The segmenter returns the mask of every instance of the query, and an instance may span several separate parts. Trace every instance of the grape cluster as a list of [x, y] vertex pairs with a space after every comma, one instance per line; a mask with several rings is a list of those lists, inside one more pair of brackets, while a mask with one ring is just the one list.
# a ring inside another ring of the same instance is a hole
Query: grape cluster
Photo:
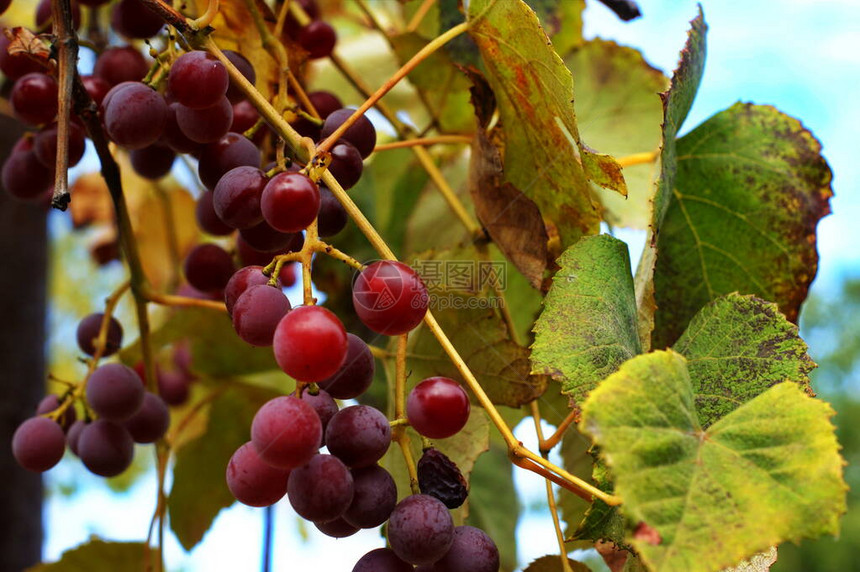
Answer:
[[[19, 465], [28, 470], [39, 472], [47, 471], [60, 461], [66, 447], [81, 459], [86, 468], [96, 475], [108, 477], [120, 474], [132, 463], [135, 443], [153, 443], [161, 438], [169, 427], [170, 417], [168, 407], [162, 395], [146, 391], [144, 382], [135, 370], [119, 363], [107, 363], [93, 369], [86, 382], [83, 396], [71, 389], [62, 395], [48, 395], [38, 405], [35, 416], [25, 420], [13, 434], [12, 451]], [[121, 346], [123, 334], [122, 326], [112, 317], [107, 318], [103, 341], [100, 337], [105, 316], [99, 312], [86, 317], [79, 324], [76, 336], [80, 350], [96, 359], [115, 353]], [[74, 404], [79, 401], [85, 416], [80, 420]]]

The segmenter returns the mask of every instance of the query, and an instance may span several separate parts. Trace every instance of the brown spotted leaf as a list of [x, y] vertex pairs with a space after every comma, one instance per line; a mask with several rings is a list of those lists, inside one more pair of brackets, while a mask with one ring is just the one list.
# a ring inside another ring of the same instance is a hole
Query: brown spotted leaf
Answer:
[[[469, 3], [470, 35], [479, 48], [486, 71], [486, 78], [495, 95], [505, 136], [504, 169], [505, 180], [536, 203], [542, 214], [557, 227], [563, 247], [570, 245], [581, 236], [598, 232], [600, 213], [589, 188], [589, 173], [596, 170], [584, 167], [573, 105], [573, 77], [551, 45], [534, 12], [522, 0], [475, 0]], [[602, 166], [609, 158], [599, 161]]]
[[821, 145], [799, 121], [771, 107], [739, 103], [709, 119], [677, 142], [676, 153], [677, 172], [671, 190], [672, 196], [657, 239], [657, 258], [654, 281], [657, 307], [654, 337], [655, 348], [670, 345], [680, 336], [695, 313], [708, 302], [733, 291], [754, 295], [775, 302], [790, 321], [795, 322], [817, 268], [816, 227], [819, 220], [830, 212], [831, 172], [821, 153]]

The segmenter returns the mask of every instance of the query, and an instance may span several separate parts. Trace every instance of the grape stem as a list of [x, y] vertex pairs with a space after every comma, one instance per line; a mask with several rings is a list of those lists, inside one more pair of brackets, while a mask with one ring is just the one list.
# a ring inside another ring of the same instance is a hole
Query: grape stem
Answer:
[[616, 161], [622, 168], [637, 165], [651, 163], [655, 161], [658, 156], [658, 151], [652, 151], [648, 152], [638, 153], [617, 158]]
[[440, 144], [470, 144], [473, 139], [471, 136], [461, 135], [442, 135], [430, 137], [410, 139], [375, 145], [374, 152], [386, 151], [391, 150], [419, 146], [430, 146]]
[[147, 290], [145, 294], [147, 301], [160, 305], [178, 307], [197, 307], [211, 309], [226, 312], [226, 307], [223, 301], [203, 299], [174, 295], [163, 294]]
[[220, 6], [219, 0], [208, 0], [207, 8], [203, 15], [196, 19], [189, 19], [188, 23], [193, 29], [198, 30], [208, 27], [218, 14]]
[[425, 0], [413, 15], [406, 27], [404, 32], [410, 33], [415, 32], [420, 25], [424, 18], [437, 0]]
[[66, 210], [71, 197], [68, 189], [69, 145], [69, 128], [71, 112], [71, 98], [66, 96], [72, 93], [77, 61], [78, 45], [71, 14], [70, 0], [51, 0], [51, 7], [53, 27], [53, 33], [56, 38], [54, 44], [57, 49], [57, 57], [59, 66], [58, 81], [59, 90], [57, 124], [57, 151], [52, 206], [62, 211]]
[[554, 433], [546, 439], [540, 436], [539, 451], [543, 454], [547, 453], [559, 443], [567, 430], [571, 425], [578, 422], [580, 417], [580, 412], [577, 408], [570, 411], [564, 420], [559, 425]]
[[396, 425], [392, 425], [392, 440], [397, 442], [401, 450], [408, 472], [410, 480], [410, 487], [413, 494], [420, 494], [416, 468], [410, 445], [410, 439], [406, 431], [408, 422], [406, 418], [406, 354], [408, 338], [408, 333], [399, 335], [397, 341], [397, 350], [395, 364], [395, 419]]
[[[554, 529], [559, 547], [562, 569], [563, 572], [573, 572], [568, 561], [564, 536], [561, 527], [554, 493], [551, 482], [547, 480], [545, 483], [548, 507], [552, 517]], [[530, 403], [530, 409], [535, 425], [535, 429], [539, 442], [543, 443], [544, 439], [541, 424], [541, 420], [540, 411], [536, 400]], [[541, 449], [541, 454], [545, 459], [549, 455]]]

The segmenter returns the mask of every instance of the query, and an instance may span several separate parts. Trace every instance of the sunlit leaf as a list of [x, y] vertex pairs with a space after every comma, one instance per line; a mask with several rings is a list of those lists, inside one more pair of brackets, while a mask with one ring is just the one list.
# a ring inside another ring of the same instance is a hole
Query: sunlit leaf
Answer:
[[[139, 542], [110, 542], [94, 538], [87, 542], [64, 552], [59, 560], [53, 563], [41, 564], [28, 568], [29, 572], [114, 572], [118, 570], [142, 570], [146, 561], [154, 562], [157, 556], [154, 550]], [[146, 551], [150, 552], [148, 559]]]
[[846, 487], [842, 478], [843, 466], [830, 417], [834, 414], [830, 406], [806, 395], [797, 384], [788, 382], [775, 385], [704, 430], [695, 407], [694, 390], [685, 358], [669, 350], [635, 357], [593, 391], [583, 406], [582, 428], [593, 437], [611, 468], [617, 494], [624, 500], [621, 510], [632, 522], [643, 523], [656, 531], [656, 535], [631, 539], [646, 564], [654, 571], [681, 570], [691, 572], [720, 570], [782, 541], [837, 533], [839, 516], [844, 512]]

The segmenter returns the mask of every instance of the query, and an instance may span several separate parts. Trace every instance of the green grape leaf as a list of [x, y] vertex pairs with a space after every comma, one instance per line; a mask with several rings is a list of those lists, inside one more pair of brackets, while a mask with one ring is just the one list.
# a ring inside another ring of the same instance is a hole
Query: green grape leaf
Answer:
[[695, 403], [700, 422], [705, 429], [714, 422], [777, 383], [787, 380], [800, 384], [810, 394], [808, 373], [816, 366], [807, 353], [807, 345], [799, 336], [797, 327], [780, 314], [776, 305], [751, 296], [742, 296], [735, 293], [717, 299], [704, 307], [691, 321], [687, 329], [672, 349], [687, 358], [687, 366], [694, 385]]
[[551, 39], [553, 47], [557, 53], [564, 54], [573, 48], [583, 43], [582, 29], [583, 25], [583, 13], [585, 6], [585, 0], [526, 0], [527, 4], [533, 9], [538, 16], [543, 28]]
[[560, 268], [544, 301], [544, 308], [535, 325], [535, 340], [532, 346], [532, 372], [547, 374], [562, 384], [562, 391], [580, 403], [590, 390], [627, 360], [641, 352], [637, 330], [635, 300], [627, 244], [608, 235], [599, 235], [584, 238], [564, 252], [557, 262]]
[[639, 334], [643, 351], [650, 349], [656, 309], [654, 286], [654, 275], [657, 256], [657, 237], [674, 184], [676, 161], [675, 139], [691, 108], [703, 75], [706, 52], [706, 40], [707, 26], [700, 6], [698, 15], [691, 23], [691, 27], [677, 67], [672, 77], [669, 89], [661, 94], [663, 105], [662, 141], [659, 159], [659, 171], [653, 192], [651, 216], [646, 244], [635, 275], [635, 289], [638, 312]]
[[[565, 572], [565, 568], [562, 565], [559, 554], [553, 555], [545, 555], [533, 561], [525, 568], [523, 572]], [[572, 572], [590, 572], [590, 568], [581, 562], [576, 561], [568, 558], [567, 561]]]
[[[575, 425], [568, 428], [561, 442], [560, 452], [562, 461], [562, 467], [570, 473], [587, 481], [592, 481], [594, 459], [589, 452], [591, 445], [590, 440], [580, 433]], [[557, 503], [561, 518], [565, 524], [564, 533], [567, 538], [571, 538], [584, 519], [587, 511], [591, 506], [581, 498], [563, 489], [559, 489], [557, 493]], [[569, 548], [574, 548], [569, 544]]]
[[93, 538], [87, 542], [77, 546], [64, 552], [59, 560], [55, 562], [38, 564], [28, 569], [29, 572], [113, 572], [117, 570], [142, 570], [146, 561], [146, 551], [150, 552], [149, 561], [153, 563], [157, 556], [155, 550], [140, 542], [108, 542], [97, 538]]
[[[629, 544], [626, 539], [628, 524], [619, 510], [617, 506], [611, 506], [599, 499], [595, 499], [591, 505], [586, 509], [584, 518], [573, 533], [573, 538], [595, 541], [608, 541], [622, 548], [628, 548]], [[608, 467], [601, 458], [597, 456], [593, 466], [592, 479], [597, 487], [604, 492], [614, 493], [614, 483]]]
[[677, 142], [677, 172], [672, 189], [673, 196], [657, 239], [658, 255], [655, 274], [657, 312], [654, 336], [656, 348], [674, 343], [692, 317], [703, 305], [721, 295], [736, 291], [774, 301], [791, 322], [795, 322], [817, 268], [816, 225], [829, 211], [831, 172], [821, 153], [821, 145], [801, 123], [771, 107], [739, 103], [706, 121]]
[[[192, 358], [192, 367], [195, 372], [212, 377], [222, 377], [239, 376], [264, 371], [279, 369], [270, 348], [253, 347], [241, 340], [234, 331], [229, 317], [226, 313], [204, 308], [183, 308], [171, 313], [163, 323], [152, 330], [151, 341], [155, 349], [180, 340], [189, 339]], [[141, 360], [141, 349], [139, 340], [120, 352], [120, 359], [131, 366]]]
[[[505, 179], [536, 203], [542, 214], [557, 227], [564, 248], [582, 236], [597, 233], [600, 218], [599, 209], [591, 195], [573, 107], [573, 79], [559, 56], [553, 50], [534, 12], [520, 0], [493, 2], [489, 0], [473, 0], [469, 5], [470, 35], [480, 50], [487, 80], [495, 95], [505, 135], [504, 169]], [[599, 167], [608, 167], [612, 160], [605, 158]]]
[[250, 426], [254, 415], [263, 404], [278, 395], [274, 392], [238, 383], [233, 383], [212, 402], [209, 413], [208, 425], [205, 432], [178, 450], [173, 475], [173, 484], [167, 501], [170, 527], [185, 550], [190, 550], [201, 541], [219, 512], [236, 501], [226, 486], [225, 473], [228, 461], [238, 447], [250, 440]]
[[[589, 144], [616, 157], [656, 151], [661, 143], [661, 122], [663, 115], [661, 101], [657, 94], [668, 89], [668, 80], [662, 72], [650, 66], [639, 51], [610, 41], [596, 39], [584, 43], [566, 55], [564, 60], [575, 79], [575, 106], [581, 138]], [[606, 189], [595, 188], [605, 208], [604, 217], [610, 225], [645, 229], [650, 221], [650, 201], [653, 188], [651, 180], [656, 167], [650, 162], [624, 167], [623, 172], [628, 192], [627, 198]]]
[[[441, 50], [433, 53], [408, 74], [408, 79], [415, 87], [420, 97], [431, 114], [431, 119], [438, 127], [441, 132], [468, 133], [474, 129], [474, 120], [472, 107], [469, 103], [469, 82], [465, 75], [459, 70], [445, 51]], [[389, 37], [400, 65], [405, 63], [427, 44], [428, 40], [415, 33], [407, 33]]]
[[593, 391], [584, 405], [581, 428], [593, 438], [612, 471], [616, 492], [624, 501], [621, 509], [630, 521], [654, 529], [651, 535], [634, 535], [631, 541], [647, 566], [655, 571], [708, 572], [724, 568], [780, 542], [838, 532], [839, 517], [845, 510], [846, 485], [843, 480], [843, 463], [831, 421], [832, 407], [805, 394], [797, 383], [786, 382], [775, 385], [704, 430], [696, 411], [693, 385], [685, 357], [671, 351], [660, 351], [632, 358]]

